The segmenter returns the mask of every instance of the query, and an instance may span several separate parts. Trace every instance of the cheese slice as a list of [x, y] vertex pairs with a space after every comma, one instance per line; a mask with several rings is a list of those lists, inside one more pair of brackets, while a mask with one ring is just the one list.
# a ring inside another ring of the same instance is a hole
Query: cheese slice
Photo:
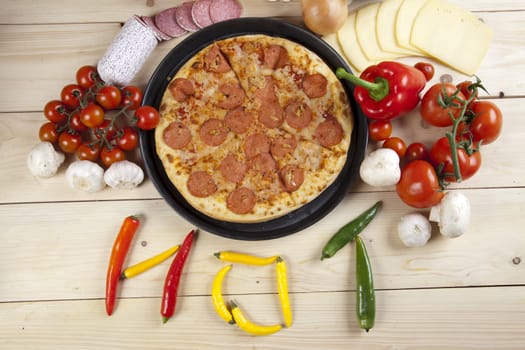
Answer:
[[420, 10], [423, 6], [427, 0], [403, 0], [398, 10], [396, 18], [395, 33], [395, 37], [399, 46], [415, 51], [419, 49], [411, 44], [411, 38], [412, 28], [414, 21]]
[[377, 39], [376, 28], [376, 21], [380, 3], [373, 3], [358, 10], [356, 16], [356, 23], [355, 25], [358, 43], [367, 59], [371, 61], [376, 61], [380, 60], [397, 58], [401, 56], [400, 54], [392, 52], [387, 52], [382, 50]]
[[352, 66], [358, 72], [362, 72], [369, 66], [375, 63], [375, 61], [370, 61], [364, 54], [359, 45], [355, 28], [356, 20], [356, 12], [351, 12], [337, 33], [337, 39], [344, 55]]
[[442, 0], [428, 0], [418, 13], [413, 25], [411, 37], [411, 44], [438, 60], [470, 76], [477, 72], [481, 63], [487, 52], [492, 36], [492, 30], [472, 13], [458, 6]]
[[336, 51], [346, 63], [350, 65], [352, 71], [356, 71], [356, 69], [351, 62], [349, 62], [344, 53], [342, 48], [341, 47], [337, 38], [337, 34], [336, 33], [332, 33], [326, 35], [321, 38]]
[[413, 50], [402, 47], [397, 42], [395, 34], [397, 13], [403, 1], [404, 0], [386, 0], [380, 4], [377, 14], [376, 25], [376, 29], [377, 39], [380, 47], [383, 51], [396, 53], [408, 56], [420, 56], [423, 54], [419, 51]]

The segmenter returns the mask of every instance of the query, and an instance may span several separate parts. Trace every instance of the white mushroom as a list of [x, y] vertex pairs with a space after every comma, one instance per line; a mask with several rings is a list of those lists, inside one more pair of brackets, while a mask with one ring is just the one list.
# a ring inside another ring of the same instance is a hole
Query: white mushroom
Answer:
[[471, 208], [470, 203], [467, 197], [461, 193], [456, 191], [447, 192], [439, 204], [431, 208], [429, 219], [434, 222], [437, 222], [439, 227], [440, 233], [446, 237], [453, 238], [460, 236], [465, 233], [470, 222], [471, 212]]
[[405, 246], [410, 247], [418, 247], [423, 246], [427, 243], [431, 236], [431, 225], [429, 220], [423, 215], [419, 213], [411, 213], [401, 217], [400, 221], [398, 225], [398, 233], [399, 237]]
[[398, 155], [394, 150], [387, 148], [380, 148], [370, 153], [363, 161], [360, 167], [360, 178], [366, 183], [372, 186], [388, 186], [395, 185], [400, 179], [401, 172], [399, 163], [400, 159]]
[[66, 179], [70, 187], [79, 190], [91, 193], [99, 191], [105, 187], [105, 183], [103, 178], [104, 174], [104, 170], [101, 166], [94, 162], [86, 160], [79, 160], [70, 164], [66, 172]]
[[113, 188], [118, 189], [131, 189], [136, 187], [141, 184], [144, 178], [144, 174], [142, 169], [136, 164], [127, 160], [117, 162], [113, 163], [106, 171], [104, 175], [104, 180], [107, 185]]
[[56, 151], [50, 142], [41, 142], [31, 149], [27, 158], [27, 165], [32, 175], [37, 177], [48, 178], [53, 176], [57, 173], [58, 169], [65, 159], [64, 154]]

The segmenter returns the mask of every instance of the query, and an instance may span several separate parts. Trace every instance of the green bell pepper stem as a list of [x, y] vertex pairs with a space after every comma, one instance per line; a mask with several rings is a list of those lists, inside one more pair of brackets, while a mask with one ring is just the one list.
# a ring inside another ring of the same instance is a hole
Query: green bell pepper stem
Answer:
[[338, 79], [344, 79], [349, 81], [356, 86], [360, 86], [368, 90], [370, 96], [374, 101], [378, 102], [384, 99], [389, 93], [389, 83], [387, 79], [380, 77], [376, 78], [374, 82], [370, 82], [360, 78], [350, 73], [343, 68], [341, 67], [336, 69], [336, 75]]

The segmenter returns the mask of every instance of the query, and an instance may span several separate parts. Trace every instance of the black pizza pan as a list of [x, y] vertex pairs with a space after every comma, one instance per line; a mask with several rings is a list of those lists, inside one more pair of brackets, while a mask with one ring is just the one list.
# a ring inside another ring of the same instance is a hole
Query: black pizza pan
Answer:
[[[273, 239], [298, 232], [319, 221], [335, 208], [343, 199], [357, 175], [366, 150], [368, 132], [366, 118], [353, 98], [353, 86], [342, 80], [354, 118], [354, 124], [347, 159], [342, 171], [333, 183], [311, 202], [283, 216], [263, 222], [253, 223], [240, 223], [218, 220], [202, 213], [191, 206], [170, 181], [156, 152], [154, 131], [139, 131], [140, 147], [146, 170], [155, 187], [171, 207], [184, 218], [201, 229], [228, 238], [240, 240], [264, 240]], [[350, 72], [350, 68], [337, 52], [321, 39], [305, 29], [281, 20], [269, 18], [250, 18], [235, 19], [215, 24], [193, 33], [171, 50], [158, 66], [150, 79], [144, 92], [143, 104], [159, 107], [164, 92], [169, 82], [182, 65], [199, 51], [217, 40], [251, 34], [263, 34], [287, 39], [302, 45], [314, 52], [335, 71], [336, 67], [343, 67]]]

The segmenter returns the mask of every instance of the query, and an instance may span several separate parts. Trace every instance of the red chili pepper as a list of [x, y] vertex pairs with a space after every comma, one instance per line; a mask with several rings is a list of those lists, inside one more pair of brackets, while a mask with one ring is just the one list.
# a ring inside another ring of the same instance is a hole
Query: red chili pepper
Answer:
[[124, 220], [117, 236], [114, 242], [107, 271], [106, 282], [106, 298], [105, 302], [107, 315], [112, 315], [115, 303], [118, 282], [122, 271], [122, 268], [132, 240], [139, 226], [140, 222], [138, 218], [134, 216], [127, 216]]
[[166, 276], [162, 298], [161, 309], [161, 314], [163, 317], [163, 323], [166, 323], [173, 315], [175, 310], [178, 288], [182, 272], [187, 258], [191, 249], [194, 238], [197, 234], [198, 230], [193, 230], [188, 233], [181, 246], [177, 254], [173, 260], [169, 270]]
[[354, 92], [354, 96], [361, 107], [364, 113], [368, 118], [376, 120], [390, 120], [405, 114], [413, 110], [418, 104], [420, 99], [419, 94], [425, 86], [426, 82], [425, 75], [419, 70], [415, 68], [401, 63], [389, 61], [385, 61], [367, 68], [361, 74], [359, 78], [342, 68], [336, 69], [336, 74], [339, 79], [346, 79], [355, 85]]

